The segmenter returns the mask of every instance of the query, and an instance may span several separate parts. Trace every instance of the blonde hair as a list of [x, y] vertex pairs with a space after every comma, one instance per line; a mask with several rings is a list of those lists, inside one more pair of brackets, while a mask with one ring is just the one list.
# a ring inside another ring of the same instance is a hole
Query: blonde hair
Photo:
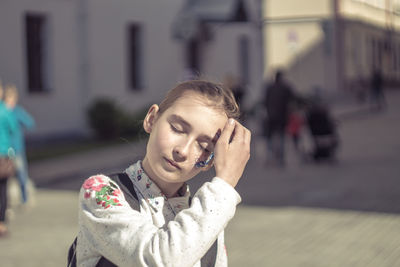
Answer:
[[4, 93], [4, 97], [3, 97], [4, 99], [11, 96], [12, 97], [18, 97], [18, 91], [15, 85], [13, 84], [8, 84], [5, 86]]
[[237, 103], [231, 90], [230, 89], [219, 84], [208, 81], [202, 80], [192, 80], [190, 81], [182, 82], [168, 92], [163, 100], [159, 106], [159, 114], [161, 114], [171, 106], [179, 98], [187, 91], [192, 91], [206, 97], [213, 105], [216, 108], [223, 110], [229, 119], [230, 118], [239, 119], [240, 115], [239, 107]]

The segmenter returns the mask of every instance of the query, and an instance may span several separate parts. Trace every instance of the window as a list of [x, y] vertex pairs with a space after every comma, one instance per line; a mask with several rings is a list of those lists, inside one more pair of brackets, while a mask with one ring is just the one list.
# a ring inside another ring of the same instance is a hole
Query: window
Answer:
[[350, 55], [349, 60], [351, 60], [350, 65], [352, 67], [355, 74], [359, 74], [361, 70], [361, 67], [363, 63], [362, 61], [363, 59], [362, 55], [364, 47], [363, 49], [361, 41], [363, 38], [362, 39], [362, 34], [361, 32], [354, 29], [353, 31], [349, 31], [350, 37], [351, 57]]
[[396, 58], [397, 62], [397, 70], [400, 70], [400, 45], [397, 45], [397, 60]]
[[397, 47], [393, 44], [391, 44], [391, 52], [392, 54], [390, 58], [391, 60], [392, 65], [392, 69], [393, 71], [397, 71], [397, 52], [398, 54]]
[[200, 73], [201, 69], [200, 64], [200, 45], [198, 40], [196, 39], [192, 39], [186, 43], [186, 68], [192, 72], [192, 73], [196, 74]]
[[239, 64], [241, 79], [241, 81], [243, 85], [247, 85], [248, 84], [250, 80], [249, 67], [250, 66], [249, 61], [249, 40], [247, 36], [241, 36], [239, 39]]
[[128, 27], [127, 39], [128, 41], [128, 70], [129, 88], [134, 91], [142, 90], [143, 85], [143, 76], [142, 69], [143, 71], [142, 60], [142, 30], [140, 25], [136, 24], [130, 24]]
[[233, 18], [232, 21], [241, 22], [247, 22], [248, 20], [245, 7], [243, 1], [239, 1], [237, 5], [236, 12], [236, 13]]
[[377, 67], [377, 43], [374, 38], [371, 38], [371, 50], [372, 60], [372, 64], [371, 64], [373, 69]]
[[380, 68], [382, 67], [382, 63], [383, 51], [384, 53], [383, 48], [383, 44], [382, 40], [378, 39], [376, 44], [377, 52], [377, 67]]
[[33, 93], [36, 92], [43, 92], [49, 89], [48, 81], [46, 80], [48, 77], [46, 72], [48, 70], [46, 54], [46, 28], [47, 20], [45, 15], [39, 14], [26, 14], [25, 19], [26, 41], [27, 79], [28, 91]]

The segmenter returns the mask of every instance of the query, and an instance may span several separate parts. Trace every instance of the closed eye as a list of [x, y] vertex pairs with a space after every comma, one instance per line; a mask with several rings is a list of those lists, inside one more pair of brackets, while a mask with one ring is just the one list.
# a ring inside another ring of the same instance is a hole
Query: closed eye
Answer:
[[180, 129], [179, 129], [172, 124], [170, 124], [170, 126], [172, 130], [173, 131], [177, 133], [184, 133], [184, 131]]
[[209, 148], [199, 143], [199, 146], [201, 150], [207, 153], [211, 153], [212, 152], [208, 149]]

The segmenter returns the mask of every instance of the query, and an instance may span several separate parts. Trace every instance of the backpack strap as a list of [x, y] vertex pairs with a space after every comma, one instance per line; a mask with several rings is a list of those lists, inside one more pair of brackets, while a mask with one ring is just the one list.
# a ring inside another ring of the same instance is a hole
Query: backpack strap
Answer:
[[68, 260], [67, 267], [76, 267], [76, 253], [77, 237], [75, 237], [75, 238], [69, 249], [68, 254]]
[[121, 190], [124, 194], [126, 200], [131, 207], [131, 208], [135, 210], [140, 211], [140, 205], [139, 203], [137, 194], [133, 184], [129, 176], [124, 172], [122, 173], [118, 173], [110, 175], [109, 176], [120, 188]]
[[217, 255], [218, 249], [218, 239], [217, 239], [206, 253], [201, 259], [201, 267], [211, 267], [215, 266], [216, 262]]
[[[124, 172], [122, 173], [118, 173], [109, 175], [110, 178], [119, 186], [121, 190], [124, 194], [126, 200], [131, 207], [131, 208], [135, 210], [140, 211], [140, 206], [136, 192], [133, 184], [129, 176]], [[96, 266], [97, 267], [118, 267], [103, 256], [102, 256]]]

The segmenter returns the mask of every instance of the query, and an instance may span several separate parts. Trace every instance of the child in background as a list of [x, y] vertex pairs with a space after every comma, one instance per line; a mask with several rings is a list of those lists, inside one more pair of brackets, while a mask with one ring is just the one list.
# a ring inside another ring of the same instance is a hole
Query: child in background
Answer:
[[[251, 133], [236, 120], [240, 113], [231, 91], [211, 82], [198, 80], [183, 82], [170, 90], [160, 105], [152, 104], [143, 122], [144, 129], [149, 135], [146, 152], [143, 159], [124, 170], [132, 182], [140, 205], [139, 211], [131, 208], [122, 192], [108, 176], [102, 175], [93, 176], [86, 180], [80, 191], [79, 220], [79, 231], [77, 241], [77, 266], [95, 266], [102, 257], [119, 266], [203, 266], [203, 262], [208, 262], [206, 266], [227, 266], [227, 257], [224, 244], [224, 229], [234, 215], [236, 207], [241, 200], [234, 188], [241, 177], [250, 155], [250, 145]], [[211, 167], [215, 168], [216, 177], [202, 185], [194, 196], [190, 198], [190, 192], [186, 182]], [[216, 241], [218, 249], [214, 260], [207, 259], [207, 252]], [[97, 197], [99, 192], [103, 192], [108, 202], [100, 201]], [[101, 190], [105, 188], [115, 188], [111, 190]]]
[[21, 196], [21, 200], [23, 204], [26, 204], [28, 200], [27, 187], [29, 177], [28, 174], [28, 164], [26, 156], [25, 144], [24, 131], [32, 128], [35, 126], [35, 122], [33, 118], [24, 108], [17, 104], [19, 95], [17, 89], [14, 85], [11, 84], [6, 86], [4, 94], [4, 103], [10, 112], [17, 124], [17, 129], [13, 135], [11, 141], [15, 152], [15, 156], [16, 176], [20, 186]]
[[[13, 154], [12, 142], [11, 139], [15, 134], [17, 130], [17, 124], [14, 118], [4, 104], [3, 101], [0, 101], [0, 160], [12, 159], [10, 154]], [[7, 197], [8, 181], [11, 175], [5, 175], [2, 177], [0, 177], [0, 238], [8, 234], [8, 228], [6, 224], [7, 223], [6, 212], [8, 205], [8, 195]], [[2, 100], [3, 96], [3, 88], [0, 82], [0, 99]]]
[[301, 133], [304, 123], [304, 116], [301, 109], [299, 107], [295, 107], [290, 113], [287, 126], [287, 132], [290, 137], [291, 137], [296, 153], [301, 157], [303, 156], [303, 152], [300, 146], [301, 142]]

